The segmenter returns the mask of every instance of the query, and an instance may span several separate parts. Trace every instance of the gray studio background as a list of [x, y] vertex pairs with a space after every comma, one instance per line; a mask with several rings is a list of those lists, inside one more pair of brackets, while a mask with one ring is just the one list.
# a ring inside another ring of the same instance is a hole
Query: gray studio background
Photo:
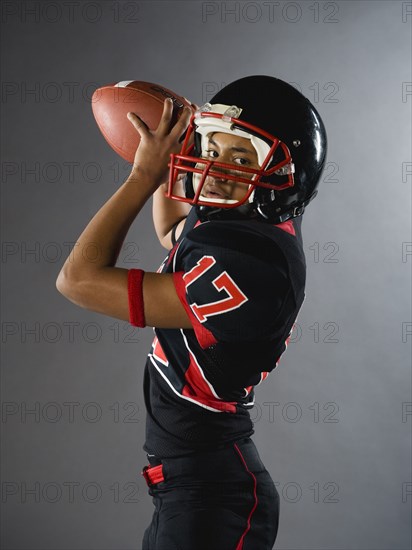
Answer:
[[[131, 78], [163, 84], [201, 105], [225, 83], [249, 74], [270, 74], [295, 84], [316, 105], [327, 126], [329, 141], [328, 163], [317, 198], [304, 217], [304, 237], [308, 268], [307, 296], [292, 343], [276, 371], [257, 389], [254, 439], [281, 495], [280, 528], [275, 548], [287, 550], [407, 550], [411, 543], [410, 518], [412, 495], [410, 456], [412, 406], [410, 353], [412, 336], [410, 281], [412, 254], [410, 223], [411, 149], [411, 2], [384, 1], [336, 2], [207, 2], [172, 1], [22, 2], [2, 2], [1, 74], [2, 78], [2, 400], [2, 547], [11, 550], [140, 550], [143, 531], [151, 519], [152, 505], [139, 471], [146, 462], [142, 446], [144, 438], [143, 368], [152, 337], [152, 329], [134, 330], [128, 324], [75, 307], [55, 290], [55, 279], [71, 247], [90, 219], [128, 176], [128, 166], [107, 146], [94, 121], [89, 100], [95, 87]], [[155, 239], [149, 203], [129, 231], [118, 265], [155, 271], [166, 254]]]

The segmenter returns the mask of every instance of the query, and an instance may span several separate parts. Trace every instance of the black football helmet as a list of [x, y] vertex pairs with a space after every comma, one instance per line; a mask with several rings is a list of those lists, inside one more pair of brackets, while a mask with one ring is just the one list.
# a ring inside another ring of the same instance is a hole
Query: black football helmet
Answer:
[[[191, 119], [180, 153], [171, 155], [169, 182], [167, 196], [196, 206], [200, 219], [257, 218], [277, 224], [302, 214], [306, 206], [317, 195], [317, 188], [325, 163], [327, 148], [326, 131], [320, 115], [308, 99], [288, 83], [270, 76], [248, 76], [223, 87], [211, 100], [196, 111]], [[216, 132], [222, 132], [248, 138], [256, 151], [260, 168], [251, 168], [233, 164], [226, 164], [202, 155], [206, 138]], [[241, 200], [228, 200], [202, 195], [203, 187], [208, 178], [223, 178], [228, 181], [246, 184], [248, 190]]]

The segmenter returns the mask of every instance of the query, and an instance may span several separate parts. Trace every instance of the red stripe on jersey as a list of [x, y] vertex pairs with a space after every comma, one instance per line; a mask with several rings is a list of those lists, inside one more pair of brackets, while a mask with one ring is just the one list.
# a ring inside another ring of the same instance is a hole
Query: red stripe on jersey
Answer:
[[179, 244], [177, 241], [169, 253], [167, 260], [167, 261], [166, 265], [169, 266], [176, 252], [179, 245]]
[[169, 363], [164, 351], [160, 344], [160, 343], [157, 337], [156, 336], [153, 342], [153, 350], [152, 354], [155, 358], [166, 366], [168, 366]]
[[181, 271], [173, 273], [173, 280], [178, 296], [190, 319], [198, 341], [201, 347], [205, 349], [218, 342], [212, 333], [212, 332], [202, 325], [194, 314], [187, 301], [186, 296], [186, 286], [183, 277], [185, 272]]
[[232, 413], [236, 413], [236, 402], [226, 402], [217, 399], [201, 372], [199, 367], [192, 352], [188, 349], [190, 360], [189, 366], [185, 373], [185, 378], [188, 384], [183, 387], [182, 394], [202, 404], [218, 410]]
[[294, 236], [296, 236], [295, 229], [292, 220], [288, 220], [286, 221], [275, 225], [275, 227], [277, 227]]

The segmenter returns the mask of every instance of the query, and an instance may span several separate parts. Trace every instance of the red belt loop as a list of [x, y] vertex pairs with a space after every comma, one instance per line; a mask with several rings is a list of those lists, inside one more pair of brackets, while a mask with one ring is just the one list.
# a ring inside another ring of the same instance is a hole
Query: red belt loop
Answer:
[[156, 466], [145, 466], [141, 473], [145, 479], [148, 486], [159, 483], [164, 481], [163, 470], [163, 465], [161, 464]]

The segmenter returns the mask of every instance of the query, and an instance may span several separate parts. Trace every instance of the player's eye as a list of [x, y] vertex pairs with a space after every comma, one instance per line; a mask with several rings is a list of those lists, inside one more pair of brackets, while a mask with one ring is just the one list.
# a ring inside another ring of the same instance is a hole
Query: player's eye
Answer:
[[217, 158], [219, 156], [217, 151], [215, 150], [211, 150], [209, 149], [204, 151], [203, 156], [207, 158], [208, 157], [213, 158]]
[[234, 163], [242, 165], [246, 165], [250, 164], [250, 163], [249, 159], [243, 157], [239, 157], [234, 159]]

